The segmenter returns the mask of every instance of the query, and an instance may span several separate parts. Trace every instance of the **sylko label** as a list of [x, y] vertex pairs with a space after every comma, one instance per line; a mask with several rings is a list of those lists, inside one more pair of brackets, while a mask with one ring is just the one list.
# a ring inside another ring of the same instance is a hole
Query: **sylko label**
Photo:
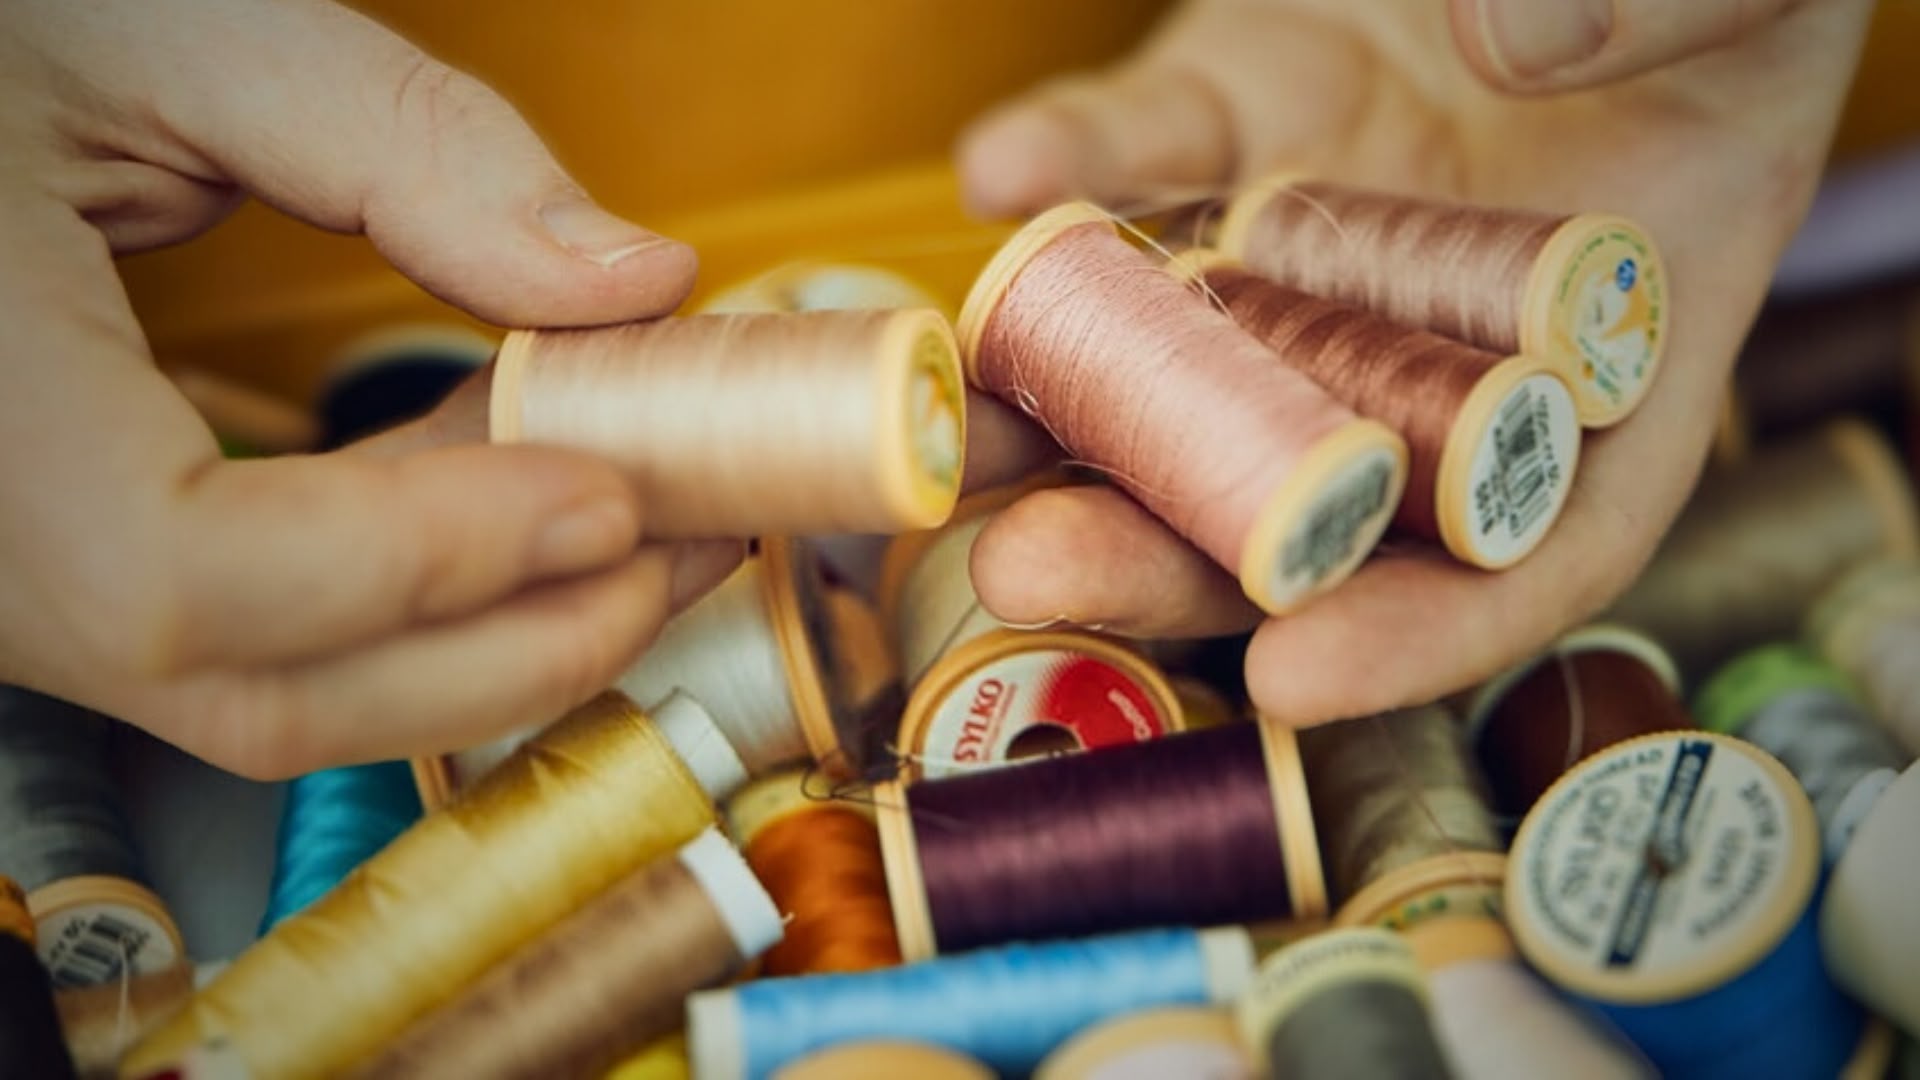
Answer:
[[939, 704], [920, 749], [922, 776], [933, 778], [1007, 762], [1016, 739], [1031, 730], [1048, 724], [1069, 733], [1082, 749], [1145, 741], [1165, 734], [1168, 723], [1144, 688], [1127, 672], [1102, 660], [1069, 650], [1044, 649], [998, 657], [974, 670]]
[[1806, 894], [1815, 862], [1794, 846], [1815, 845], [1808, 813], [1798, 813], [1789, 800], [1799, 793], [1787, 787], [1759, 753], [1726, 740], [1676, 734], [1627, 743], [1589, 762], [1549, 794], [1524, 825], [1510, 873], [1509, 914], [1534, 963], [1571, 989], [1609, 998], [1608, 986], [1635, 998], [1634, 985], [1665, 987], [1664, 998], [1699, 992], [1742, 971], [1773, 949], [1797, 915], [1791, 901]]

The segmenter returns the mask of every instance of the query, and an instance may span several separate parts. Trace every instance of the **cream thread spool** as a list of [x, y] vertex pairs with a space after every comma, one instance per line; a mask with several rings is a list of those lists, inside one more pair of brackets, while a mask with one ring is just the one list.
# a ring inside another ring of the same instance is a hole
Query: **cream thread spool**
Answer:
[[975, 1060], [951, 1050], [925, 1043], [877, 1040], [842, 1044], [816, 1052], [775, 1071], [773, 1080], [956, 1080], [993, 1080], [995, 1073]]
[[903, 274], [881, 266], [816, 260], [798, 260], [778, 265], [750, 279], [722, 289], [700, 306], [701, 313], [787, 312], [829, 310], [868, 310], [929, 308], [948, 314], [948, 305], [926, 287]]
[[[1302, 173], [1280, 173], [1256, 183], [1233, 198], [1218, 228], [1218, 248], [1282, 283], [1371, 309], [1402, 324], [1421, 325], [1488, 350], [1553, 358], [1573, 390], [1583, 424], [1602, 428], [1623, 421], [1643, 400], [1663, 360], [1669, 315], [1668, 278], [1662, 255], [1645, 228], [1609, 213], [1568, 215], [1531, 256], [1517, 300], [1517, 322], [1479, 326], [1429, 325], [1423, 306], [1391, 289], [1374, 289], [1356, 269], [1362, 257], [1342, 215], [1400, 206], [1440, 212], [1446, 204], [1319, 182]], [[1313, 239], [1277, 243], [1273, 218], [1285, 217], [1288, 238], [1310, 231]], [[1514, 211], [1491, 211], [1498, 216], [1549, 220], [1547, 216]], [[1462, 205], [1451, 216], [1491, 212]], [[1424, 244], [1428, 237], [1415, 236], [1402, 242]]]
[[[1311, 446], [1274, 491], [1261, 493], [1262, 502], [1231, 558], [1216, 552], [1215, 557], [1237, 576], [1247, 596], [1272, 615], [1292, 610], [1348, 577], [1374, 548], [1389, 523], [1406, 481], [1406, 445], [1382, 425], [1355, 417]], [[1113, 217], [1088, 203], [1070, 203], [1050, 210], [1028, 223], [992, 257], [963, 304], [956, 328], [969, 384], [982, 385], [981, 351], [990, 326], [1027, 266], [1064, 234], [1090, 223], [1113, 229]]]
[[1908, 751], [1920, 756], [1920, 666], [1911, 661], [1920, 647], [1920, 562], [1910, 558], [1868, 561], [1840, 579], [1815, 604], [1806, 619], [1806, 637], [1817, 650], [1854, 680], [1873, 706], [1877, 718]]
[[1086, 1029], [1052, 1053], [1034, 1073], [1034, 1080], [1157, 1080], [1168, 1077], [1204, 1078], [1208, 1080], [1255, 1080], [1254, 1065], [1236, 1030], [1232, 1013], [1224, 1007], [1167, 1007], [1133, 1014]]
[[[703, 315], [597, 329], [517, 331], [503, 342], [494, 369], [490, 414], [492, 441], [556, 444], [599, 454], [623, 469], [643, 496], [650, 535], [659, 539], [892, 531], [930, 527], [947, 518], [958, 495], [965, 445], [965, 405], [952, 330], [936, 311], [915, 310]], [[753, 381], [754, 404], [743, 406], [739, 380], [729, 387], [726, 372]]]
[[1914, 830], [1920, 823], [1920, 764], [1914, 764], [1881, 793], [1872, 810], [1855, 830], [1828, 883], [1818, 925], [1825, 962], [1837, 982], [1915, 1039], [1920, 1034], [1920, 912], [1914, 901], [1920, 894], [1920, 859], [1915, 853]]

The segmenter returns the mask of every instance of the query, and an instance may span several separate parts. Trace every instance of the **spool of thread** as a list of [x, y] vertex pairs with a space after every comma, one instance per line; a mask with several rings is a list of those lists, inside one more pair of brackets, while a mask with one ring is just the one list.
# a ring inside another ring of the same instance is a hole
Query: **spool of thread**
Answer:
[[1467, 734], [1486, 776], [1496, 814], [1517, 823], [1558, 778], [1579, 762], [1605, 748], [1643, 734], [1692, 728], [1696, 725], [1679, 697], [1679, 678], [1672, 661], [1656, 641], [1618, 625], [1593, 624], [1568, 633], [1542, 653], [1486, 683], [1472, 694], [1467, 710]]
[[778, 312], [930, 308], [946, 312], [947, 305], [925, 286], [898, 272], [879, 266], [811, 260], [799, 260], [781, 264], [751, 279], [719, 291], [701, 307], [702, 313]]
[[1459, 913], [1496, 911], [1503, 880], [1505, 844], [1487, 803], [1483, 781], [1462, 739], [1454, 716], [1439, 704], [1303, 729], [1298, 739], [1331, 899], [1342, 925], [1384, 924], [1398, 928], [1426, 919]]
[[1911, 661], [1920, 651], [1920, 560], [1896, 559], [1864, 563], [1838, 580], [1814, 606], [1807, 617], [1806, 636], [1817, 650], [1850, 677], [1873, 707], [1875, 716], [1911, 754], [1920, 755], [1920, 666]]
[[721, 982], [782, 937], [781, 916], [745, 862], [717, 830], [710, 829], [672, 855], [641, 867], [506, 959], [451, 1002], [421, 1020], [353, 1074], [362, 1078], [577, 1077], [599, 1079], [609, 1067], [678, 1026], [687, 994]]
[[858, 738], [858, 745], [844, 748], [842, 753], [859, 766], [854, 770], [862, 780], [879, 780], [898, 770], [893, 742], [905, 707], [905, 693], [900, 680], [898, 664], [879, 614], [869, 602], [842, 584], [824, 590], [824, 607], [833, 646], [826, 651], [834, 669], [830, 680], [841, 703], [835, 714], [849, 718], [835, 727], [846, 734], [840, 738]]
[[1845, 412], [1865, 415], [1894, 431], [1908, 423], [1908, 413], [1920, 398], [1920, 352], [1913, 348], [1920, 323], [1920, 281], [1910, 275], [1902, 279], [1796, 301], [1770, 303], [1755, 320], [1734, 370], [1735, 396], [1755, 441], [1769, 441], [1804, 430]]
[[1798, 779], [1813, 805], [1828, 863], [1842, 856], [1855, 830], [1902, 768], [1912, 760], [1863, 710], [1845, 676], [1799, 645], [1777, 644], [1748, 652], [1724, 667], [1707, 682], [1696, 697], [1695, 714], [1704, 729], [1740, 737], [1773, 755]]
[[1442, 543], [1456, 559], [1485, 569], [1502, 569], [1523, 560], [1547, 536], [1565, 504], [1577, 470], [1582, 435], [1572, 393], [1557, 366], [1544, 357], [1488, 353], [1431, 332], [1397, 324], [1372, 313], [1267, 281], [1217, 252], [1201, 251], [1182, 255], [1173, 268], [1192, 277], [1250, 334], [1270, 347], [1280, 360], [1318, 382], [1338, 401], [1400, 433], [1409, 450], [1408, 483], [1393, 520], [1400, 530]]
[[594, 699], [542, 734], [452, 804], [423, 819], [310, 907], [278, 925], [193, 998], [185, 1011], [141, 1042], [121, 1065], [129, 1079], [174, 1063], [193, 1048], [219, 1039], [231, 1042], [257, 1080], [333, 1075], [361, 1062], [416, 1020], [634, 869], [685, 844], [714, 822], [713, 802], [661, 729], [628, 700], [612, 692]]
[[0, 877], [0, 1003], [0, 1062], [11, 1075], [59, 1080], [76, 1076], [75, 1066], [61, 1037], [50, 977], [36, 955], [36, 928], [21, 887], [10, 878]]
[[1452, 1071], [1461, 1080], [1528, 1080], [1549, 1076], [1565, 1080], [1651, 1080], [1656, 1074], [1634, 1049], [1556, 995], [1520, 963], [1510, 934], [1496, 918], [1468, 916], [1427, 922], [1407, 930], [1404, 939], [1426, 973], [1434, 1028]]
[[964, 398], [952, 330], [936, 311], [920, 310], [699, 315], [594, 329], [520, 331], [506, 338], [495, 365], [490, 420], [493, 441], [552, 443], [599, 454], [624, 469], [648, 507], [648, 534], [660, 539], [898, 531], [935, 526], [950, 514], [959, 490], [965, 434]]
[[776, 1072], [773, 1080], [898, 1080], [909, 1077], [915, 1080], [993, 1080], [995, 1074], [974, 1059], [934, 1045], [900, 1041], [867, 1041], [839, 1045], [813, 1053]]
[[690, 1080], [691, 1072], [684, 1031], [677, 1031], [670, 1035], [656, 1040], [609, 1071], [605, 1080]]
[[969, 381], [1035, 417], [1074, 457], [1100, 468], [1162, 520], [1237, 576], [1248, 596], [1269, 613], [1285, 613], [1347, 577], [1376, 545], [1401, 497], [1406, 471], [1406, 444], [1380, 423], [1360, 419], [1162, 271], [1116, 235], [1111, 217], [1086, 203], [1074, 203], [1051, 210], [1026, 226], [994, 256], [964, 303], [957, 327]]
[[1155, 926], [1220, 924], [1283, 918], [1313, 918], [1326, 912], [1326, 894], [1297, 744], [1290, 728], [1263, 723], [1226, 727], [906, 786], [894, 781], [876, 789], [874, 802], [902, 952], [909, 961], [1009, 941], [1077, 937]]
[[1343, 1077], [1447, 1078], [1451, 1075], [1433, 1028], [1424, 977], [1411, 950], [1396, 934], [1379, 928], [1334, 929], [1296, 943], [1263, 961], [1247, 994], [1234, 1007], [1242, 1042], [1255, 1050], [1267, 1076], [1277, 1079], [1314, 1076]]
[[705, 1080], [762, 1079], [822, 1048], [854, 1041], [885, 1039], [928, 1043], [973, 1057], [1002, 1075], [1027, 1075], [1064, 1040], [1098, 1021], [1158, 1006], [1177, 1004], [1221, 1004], [1239, 996], [1251, 976], [1253, 957], [1245, 931], [1231, 927], [1206, 931], [1158, 930], [1069, 942], [1005, 946], [879, 971], [758, 981], [735, 988], [693, 995], [688, 1004], [688, 1035], [695, 1075]]
[[869, 809], [861, 804], [808, 794], [806, 772], [797, 770], [774, 775], [743, 790], [728, 804], [728, 817], [750, 867], [766, 887], [786, 922], [785, 937], [762, 956], [760, 973], [767, 976], [863, 971], [901, 963], [877, 832]]
[[194, 991], [198, 972], [193, 966], [183, 963], [155, 973], [104, 985], [59, 991], [55, 996], [60, 1028], [79, 1075], [87, 1080], [114, 1077], [118, 1062], [128, 1049], [183, 1008]]
[[1178, 702], [1184, 730], [1202, 730], [1242, 722], [1246, 717], [1228, 698], [1210, 683], [1198, 678], [1186, 677], [1173, 677], [1168, 680]]
[[1823, 968], [1816, 924], [1820, 870], [1819, 841], [1812, 807], [1784, 765], [1743, 741], [1708, 732], [1672, 732], [1635, 738], [1594, 755], [1556, 783], [1524, 821], [1512, 849], [1505, 913], [1520, 949], [1535, 969], [1574, 998], [1596, 1009], [1643, 1052], [1661, 1075], [1676, 1077], [1832, 1077], [1846, 1064], [1864, 1029], [1864, 1014], [1833, 983]]
[[97, 985], [162, 970], [184, 960], [184, 941], [164, 903], [146, 885], [129, 830], [120, 788], [109, 767], [113, 720], [65, 702], [20, 688], [0, 686], [0, 870], [21, 885], [36, 923], [40, 955], [57, 989]]
[[967, 562], [974, 541], [991, 518], [992, 507], [1013, 501], [1024, 489], [1007, 489], [961, 509], [968, 517], [938, 531], [900, 537], [890, 546], [883, 574], [883, 600], [912, 686], [899, 727], [901, 775], [908, 780], [949, 776], [1037, 756], [1149, 741], [1185, 727], [1178, 700], [1163, 675], [1132, 647], [1113, 638], [1078, 630], [1044, 631], [1006, 627], [986, 612], [971, 584]]
[[1343, 186], [1298, 176], [1278, 176], [1248, 188], [1233, 200], [1220, 226], [1218, 247], [1263, 275], [1293, 288], [1367, 309], [1396, 322], [1431, 330], [1492, 352], [1546, 357], [1559, 364], [1572, 388], [1581, 420], [1592, 428], [1620, 422], [1639, 405], [1657, 372], [1668, 334], [1668, 282], [1663, 260], [1647, 231], [1629, 220], [1606, 214], [1565, 215], [1451, 203]]
[[277, 843], [274, 875], [261, 925], [263, 934], [292, 914], [304, 909], [417, 821], [423, 812], [411, 769], [405, 763], [389, 762], [324, 770], [296, 778], [287, 785]]
[[1858, 826], [1846, 850], [1833, 869], [1819, 917], [1819, 934], [1827, 969], [1842, 986], [1911, 1036], [1920, 1036], [1920, 922], [1913, 899], [1920, 894], [1920, 858], [1915, 858], [1914, 831], [1920, 820], [1920, 765], [1911, 765], [1880, 794], [1873, 809]]
[[1237, 1032], [1231, 1011], [1224, 1007], [1165, 1007], [1125, 1016], [1095, 1026], [1074, 1037], [1049, 1056], [1035, 1073], [1035, 1080], [1161, 1080], [1168, 1077], [1205, 1078], [1209, 1080], [1254, 1080], [1256, 1075], [1252, 1061]]
[[1614, 605], [1608, 617], [1643, 630], [1668, 648], [1688, 680], [1697, 680], [1741, 650], [1794, 635], [1817, 596], [1857, 563], [1884, 556], [1912, 556], [1920, 551], [1913, 495], [1886, 439], [1857, 421], [1847, 420], [1759, 451], [1741, 467], [1709, 471], [1642, 576]]

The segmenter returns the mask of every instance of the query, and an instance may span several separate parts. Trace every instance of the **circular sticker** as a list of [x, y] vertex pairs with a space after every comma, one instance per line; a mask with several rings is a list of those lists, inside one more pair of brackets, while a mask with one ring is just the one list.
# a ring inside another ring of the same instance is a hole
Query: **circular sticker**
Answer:
[[1484, 565], [1495, 567], [1510, 565], [1535, 547], [1557, 518], [1571, 488], [1580, 444], [1581, 430], [1571, 394], [1562, 380], [1550, 374], [1535, 374], [1520, 380], [1493, 408], [1476, 446], [1468, 473], [1468, 545]]
[[43, 915], [38, 922], [40, 956], [57, 988], [80, 988], [118, 981], [127, 975], [146, 975], [168, 969], [181, 961], [183, 953], [174, 930], [151, 914], [136, 907], [112, 901], [76, 903]]
[[1270, 568], [1265, 597], [1256, 598], [1269, 612], [1288, 609], [1351, 567], [1368, 553], [1384, 531], [1398, 503], [1404, 481], [1404, 460], [1389, 446], [1375, 446], [1350, 458], [1321, 485], [1290, 531], [1283, 538]]

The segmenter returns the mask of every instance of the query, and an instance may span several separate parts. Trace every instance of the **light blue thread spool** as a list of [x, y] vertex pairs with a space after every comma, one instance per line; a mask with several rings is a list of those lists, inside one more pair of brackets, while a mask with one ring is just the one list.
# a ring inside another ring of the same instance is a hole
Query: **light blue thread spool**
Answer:
[[279, 832], [275, 872], [260, 930], [263, 935], [278, 923], [309, 905], [418, 820], [423, 812], [410, 769], [406, 763], [390, 762], [325, 770], [297, 778], [288, 785]]

